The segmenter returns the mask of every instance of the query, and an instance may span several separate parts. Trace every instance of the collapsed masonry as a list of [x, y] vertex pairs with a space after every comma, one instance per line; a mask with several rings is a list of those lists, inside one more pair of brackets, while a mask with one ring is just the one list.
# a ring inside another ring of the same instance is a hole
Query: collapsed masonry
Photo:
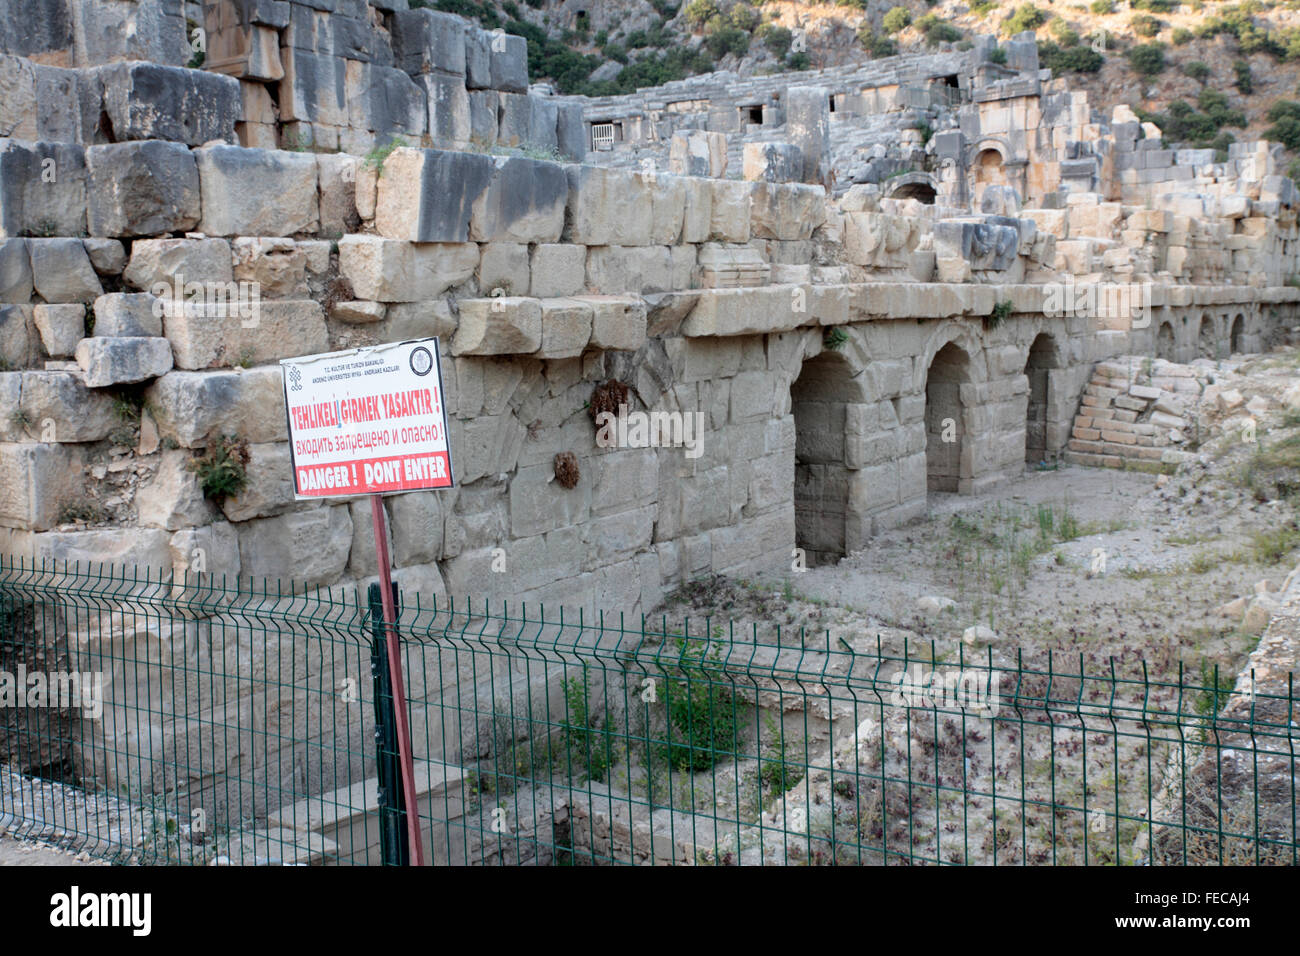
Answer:
[[[619, 149], [589, 155], [614, 167], [535, 160], [514, 146], [554, 147], [581, 159], [605, 107], [525, 92], [519, 43], [500, 46], [464, 21], [390, 0], [265, 0], [203, 4], [211, 70], [187, 68], [181, 3], [47, 0], [49, 26], [0, 58], [0, 446], [0, 551], [26, 558], [135, 564], [178, 575], [293, 577], [299, 587], [364, 585], [376, 577], [368, 501], [295, 502], [278, 358], [437, 334], [442, 341], [457, 490], [387, 498], [398, 583], [410, 594], [538, 601], [589, 610], [649, 611], [667, 591], [697, 575], [789, 566], [794, 548], [825, 562], [862, 547], [875, 531], [924, 513], [928, 492], [979, 492], [1063, 453], [1096, 363], [1131, 354], [1185, 361], [1205, 352], [1258, 351], [1297, 316], [1294, 190], [1267, 143], [1236, 144], [1227, 159], [1163, 149], [1158, 132], [1120, 109], [1107, 121], [1038, 68], [1032, 45], [1016, 40], [1004, 66], [991, 62], [988, 42], [943, 64], [917, 60], [934, 136], [924, 139], [901, 60], [891, 85], [846, 72], [791, 78], [783, 116], [765, 114], [740, 180], [726, 178], [707, 96], [669, 110], [696, 125], [666, 128], [666, 163], [621, 170]], [[599, 448], [588, 405], [598, 384], [624, 383], [632, 409], [704, 416], [699, 457], [680, 447]], [[206, 496], [192, 462], [227, 437], [246, 455], [246, 487], [217, 501]], [[241, 633], [215, 609], [207, 621], [138, 636], [182, 656]], [[856, 151], [851, 116], [917, 132]], [[1140, 289], [1139, 309], [1096, 308], [1076, 291]], [[557, 454], [577, 460], [576, 485], [554, 480]], [[397, 133], [413, 145], [362, 157]]]

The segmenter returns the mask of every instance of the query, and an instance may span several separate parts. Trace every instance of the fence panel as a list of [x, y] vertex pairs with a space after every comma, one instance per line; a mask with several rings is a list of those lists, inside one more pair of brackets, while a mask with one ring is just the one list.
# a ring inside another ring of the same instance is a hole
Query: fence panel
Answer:
[[[1037, 666], [982, 659], [937, 660], [929, 646], [888, 654], [878, 642], [704, 621], [598, 619], [405, 595], [399, 618], [415, 768], [415, 804], [429, 860], [438, 865], [767, 864], [1296, 864], [1295, 693], [1272, 696], [1213, 680], [1213, 688], [1136, 671], [1085, 674], [1081, 660]], [[0, 825], [122, 862], [376, 864], [383, 861], [375, 694], [370, 603], [350, 588], [296, 593], [289, 585], [168, 579], [120, 569], [25, 565], [0, 556]], [[33, 698], [32, 674], [45, 677], [46, 699]], [[16, 694], [5, 704], [5, 674]]]

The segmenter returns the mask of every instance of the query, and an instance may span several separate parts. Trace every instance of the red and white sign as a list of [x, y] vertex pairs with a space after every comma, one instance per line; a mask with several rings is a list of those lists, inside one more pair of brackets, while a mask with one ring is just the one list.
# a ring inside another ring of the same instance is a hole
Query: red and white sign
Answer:
[[301, 499], [447, 488], [454, 487], [437, 337], [280, 361], [283, 376], [296, 498]]

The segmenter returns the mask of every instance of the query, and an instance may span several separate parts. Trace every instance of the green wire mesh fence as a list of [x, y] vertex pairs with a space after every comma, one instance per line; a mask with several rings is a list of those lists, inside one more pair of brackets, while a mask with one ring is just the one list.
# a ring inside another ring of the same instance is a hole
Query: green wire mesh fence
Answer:
[[398, 616], [415, 773], [414, 795], [393, 787], [395, 756], [379, 617], [369, 596], [345, 588], [297, 593], [287, 584], [185, 580], [120, 569], [32, 565], [0, 557], [0, 827], [126, 863], [400, 863], [407, 803], [418, 814], [426, 858], [435, 864], [1294, 864], [1299, 862], [1295, 698], [1289, 675], [1272, 695], [1216, 676], [1209, 687], [1147, 673], [1144, 665], [1087, 674], [1080, 660], [1034, 667], [993, 658], [937, 660], [929, 647], [890, 652], [869, 635], [856, 640], [715, 622], [596, 618], [403, 595]]

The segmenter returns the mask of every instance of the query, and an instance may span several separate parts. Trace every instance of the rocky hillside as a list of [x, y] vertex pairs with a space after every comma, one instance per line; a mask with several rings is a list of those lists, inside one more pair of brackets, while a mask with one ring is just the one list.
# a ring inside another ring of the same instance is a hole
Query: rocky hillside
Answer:
[[1044, 64], [1090, 93], [1091, 101], [1103, 110], [1122, 102], [1161, 126], [1170, 144], [1224, 149], [1233, 140], [1267, 137], [1285, 143], [1294, 159], [1300, 155], [1300, 4], [1248, 0], [1238, 3], [1167, 0], [1089, 0], [1075, 3], [941, 0], [823, 0], [816, 2], [764, 0], [410, 0], [411, 5], [451, 11], [528, 39], [531, 79], [551, 83], [558, 92], [597, 95], [625, 92], [720, 68], [750, 74], [824, 67], [914, 51], [964, 46], [977, 34], [1036, 31]]

